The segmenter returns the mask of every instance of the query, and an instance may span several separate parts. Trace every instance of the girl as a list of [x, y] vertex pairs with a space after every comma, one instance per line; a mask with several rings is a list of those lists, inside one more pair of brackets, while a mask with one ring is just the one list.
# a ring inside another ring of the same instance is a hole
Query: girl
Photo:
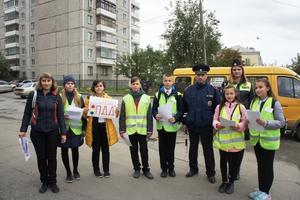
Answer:
[[[246, 126], [245, 108], [237, 99], [237, 91], [234, 85], [227, 85], [224, 89], [222, 100], [220, 104], [216, 107], [214, 116], [213, 125], [216, 131], [217, 131], [213, 143], [215, 147], [219, 149], [220, 155], [220, 165], [222, 177], [222, 183], [219, 187], [219, 192], [222, 193], [232, 194], [234, 191], [234, 182], [238, 173], [242, 160], [244, 152], [245, 147], [244, 132], [243, 132]], [[234, 121], [236, 125], [226, 128], [219, 122], [221, 117], [228, 120]], [[227, 164], [229, 165], [229, 177], [228, 179]]]
[[[65, 167], [67, 172], [66, 181], [71, 183], [73, 179], [80, 180], [80, 175], [78, 171], [78, 166], [79, 154], [78, 147], [83, 144], [83, 133], [85, 129], [86, 123], [86, 119], [83, 118], [79, 121], [75, 120], [71, 120], [66, 114], [68, 110], [69, 106], [75, 106], [80, 108], [84, 108], [84, 101], [82, 97], [78, 92], [75, 87], [75, 79], [69, 75], [64, 77], [63, 82], [64, 87], [61, 92], [62, 102], [64, 106], [65, 119], [65, 123], [67, 127], [67, 131], [68, 135], [66, 143], [60, 145], [61, 147], [61, 152], [63, 163]], [[68, 151], [70, 147], [72, 151], [73, 169], [73, 177], [70, 169]]]
[[[109, 147], [110, 146], [118, 142], [118, 137], [116, 129], [111, 119], [106, 119], [99, 117], [95, 117], [89, 116], [86, 129], [86, 144], [90, 147], [92, 147], [92, 159], [94, 174], [97, 177], [104, 177], [108, 178], [110, 176], [109, 167], [110, 156]], [[93, 96], [105, 98], [112, 98], [105, 93], [105, 85], [104, 81], [96, 80], [92, 83], [91, 91], [91, 95], [86, 98], [85, 101], [85, 116], [89, 105], [89, 97]], [[99, 160], [100, 148], [102, 152], [102, 157], [103, 169], [104, 175], [100, 171], [99, 164]], [[119, 111], [117, 108], [116, 113], [117, 117], [119, 115]]]
[[269, 82], [266, 78], [262, 78], [255, 81], [255, 96], [250, 106], [250, 110], [260, 112], [260, 118], [256, 120], [257, 123], [265, 128], [264, 131], [257, 131], [250, 129], [250, 144], [254, 146], [254, 148], [258, 166], [258, 176], [259, 190], [249, 193], [249, 197], [256, 200], [271, 200], [270, 190], [273, 180], [274, 176], [273, 165], [275, 153], [275, 150], [278, 150], [280, 145], [280, 130], [285, 124], [283, 112], [280, 102], [276, 100], [273, 95], [271, 87]]
[[[36, 87], [36, 91], [29, 94], [26, 104], [19, 135], [21, 137], [25, 137], [31, 119], [31, 131], [30, 136], [36, 152], [38, 167], [42, 184], [39, 190], [40, 193], [45, 193], [49, 187], [53, 193], [58, 193], [59, 189], [57, 186], [56, 174], [57, 164], [56, 154], [57, 150], [57, 143], [60, 131], [61, 135], [61, 141], [62, 143], [66, 142], [66, 129], [64, 121], [63, 106], [61, 97], [57, 93], [57, 86], [51, 74], [47, 73], [43, 73], [40, 77]], [[32, 101], [36, 101], [33, 107]]]

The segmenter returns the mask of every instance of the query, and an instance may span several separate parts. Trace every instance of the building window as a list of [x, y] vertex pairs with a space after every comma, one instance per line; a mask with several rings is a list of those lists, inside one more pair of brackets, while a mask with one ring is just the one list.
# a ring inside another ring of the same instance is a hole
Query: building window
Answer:
[[89, 15], [87, 17], [87, 22], [88, 24], [92, 24], [92, 17], [93, 16]]
[[33, 17], [34, 15], [34, 10], [31, 10], [30, 12], [30, 16]]
[[23, 25], [25, 24], [21, 25], [21, 30], [25, 30], [25, 25]]
[[35, 51], [35, 47], [31, 47], [31, 52], [34, 53]]
[[12, 12], [4, 14], [4, 21], [8, 21], [16, 19], [20, 18], [19, 17], [19, 13], [17, 12]]
[[93, 40], [93, 33], [92, 32], [88, 32], [88, 40], [91, 41]]
[[127, 8], [127, 1], [125, 0], [123, 0], [123, 8]]
[[114, 28], [115, 30], [116, 26], [116, 20], [110, 18], [102, 15], [98, 16], [97, 17], [97, 24], [99, 24], [112, 28]]
[[106, 76], [108, 75], [108, 67], [106, 66], [102, 66], [102, 70], [101, 75]]
[[88, 0], [88, 9], [92, 9], [93, 0], [92, 2], [92, 0]]
[[127, 29], [125, 28], [123, 28], [123, 35], [126, 36], [127, 34]]
[[97, 32], [97, 41], [101, 41], [113, 44], [116, 44], [116, 36], [112, 34], [102, 31], [101, 32]]
[[35, 65], [35, 59], [32, 59], [32, 65]]
[[127, 48], [127, 41], [123, 41], [123, 46], [126, 50]]
[[25, 36], [22, 36], [22, 43], [25, 43]]
[[21, 13], [21, 18], [24, 19], [25, 19], [25, 13], [23, 13], [25, 12]]
[[88, 49], [87, 53], [88, 57], [88, 58], [92, 58], [93, 57], [92, 53], [93, 55], [93, 50], [92, 49]]
[[5, 49], [6, 54], [5, 55], [7, 56], [19, 54], [19, 47], [11, 47], [13, 48], [9, 48]]
[[97, 1], [97, 8], [99, 8], [99, 7], [112, 13], [116, 14], [116, 5], [108, 1], [104, 0], [99, 0], [101, 1]]
[[21, 4], [22, 7], [25, 7], [25, 1], [22, 1]]
[[93, 66], [88, 66], [88, 76], [92, 76], [93, 74]]
[[33, 79], [37, 78], [35, 76], [35, 72], [32, 71], [32, 79]]
[[127, 14], [125, 13], [123, 13], [123, 21], [126, 22], [127, 18]]
[[25, 54], [26, 53], [26, 49], [24, 48], [22, 48], [22, 54]]
[[22, 60], [22, 65], [25, 66], [26, 64], [26, 60]]
[[102, 47], [98, 49], [97, 50], [97, 57], [99, 57], [107, 59], [116, 59], [116, 50], [108, 48]]
[[35, 40], [34, 34], [31, 34], [30, 41], [32, 42], [36, 41]]
[[34, 30], [35, 28], [35, 23], [33, 21], [31, 24], [31, 30]]

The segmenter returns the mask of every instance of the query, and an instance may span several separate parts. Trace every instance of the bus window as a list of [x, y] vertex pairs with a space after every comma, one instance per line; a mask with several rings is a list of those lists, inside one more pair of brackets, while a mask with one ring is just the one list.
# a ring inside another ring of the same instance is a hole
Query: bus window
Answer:
[[222, 76], [209, 76], [207, 80], [207, 82], [211, 84], [213, 86], [219, 89], [221, 89], [224, 82], [225, 80], [226, 82], [226, 77]]
[[247, 81], [248, 79], [249, 83], [250, 81], [253, 87], [254, 90], [255, 87], [255, 80], [260, 78], [264, 78], [268, 79], [268, 77], [262, 76], [247, 76]]
[[293, 78], [285, 77], [279, 77], [278, 80], [278, 92], [279, 96], [295, 98], [300, 98], [300, 81], [297, 80]]
[[190, 85], [191, 85], [191, 77], [176, 77], [175, 82], [175, 86], [177, 90], [178, 91], [182, 93], [184, 92], [184, 89]]

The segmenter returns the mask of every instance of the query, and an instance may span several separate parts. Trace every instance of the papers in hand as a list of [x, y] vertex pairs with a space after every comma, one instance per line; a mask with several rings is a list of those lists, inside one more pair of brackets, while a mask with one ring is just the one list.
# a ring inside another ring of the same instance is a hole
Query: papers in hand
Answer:
[[161, 122], [162, 121], [169, 121], [167, 120], [173, 117], [172, 114], [172, 108], [170, 104], [165, 104], [165, 105], [158, 107], [158, 113], [162, 118]]
[[221, 125], [227, 128], [232, 127], [230, 126], [235, 126], [235, 122], [231, 120], [226, 119], [222, 117], [220, 117], [220, 121]]
[[263, 126], [260, 125], [255, 121], [260, 118], [260, 113], [257, 111], [246, 110], [246, 115], [249, 122], [248, 126], [250, 130], [251, 129], [257, 131], [263, 131], [265, 130]]
[[125, 144], [129, 146], [130, 148], [132, 146], [131, 141], [130, 143], [129, 137], [127, 133], [123, 134], [124, 135], [124, 139], [123, 137], [121, 137], [124, 143]]
[[23, 155], [24, 153], [25, 161], [28, 161], [31, 155], [30, 154], [28, 140], [29, 142], [29, 139], [25, 137], [21, 137], [20, 139], [19, 137], [19, 142]]
[[67, 116], [68, 114], [68, 118], [72, 120], [81, 120], [82, 116], [83, 110], [84, 109], [73, 106], [69, 106], [67, 111], [66, 114]]

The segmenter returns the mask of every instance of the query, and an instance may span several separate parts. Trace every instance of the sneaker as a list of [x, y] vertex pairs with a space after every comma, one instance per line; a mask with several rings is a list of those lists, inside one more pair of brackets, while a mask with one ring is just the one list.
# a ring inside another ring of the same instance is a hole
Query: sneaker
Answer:
[[198, 174], [198, 172], [195, 172], [190, 170], [186, 175], [187, 178], [192, 177]]
[[133, 174], [134, 179], [135, 178], [139, 178], [140, 176], [140, 170], [135, 170]]
[[254, 198], [254, 200], [271, 200], [271, 195], [264, 192], [261, 192], [259, 195]]
[[224, 182], [219, 186], [218, 191], [221, 193], [225, 193], [225, 190], [228, 183]]
[[72, 174], [70, 174], [66, 176], [66, 182], [71, 183], [73, 182], [73, 178]]
[[228, 183], [225, 189], [225, 192], [228, 194], [232, 194], [234, 191], [234, 183]]
[[80, 180], [80, 176], [79, 172], [74, 172], [73, 174], [73, 178], [77, 180]]
[[254, 199], [254, 198], [262, 193], [261, 191], [257, 190], [256, 191], [249, 193], [248, 196], [250, 199]]
[[144, 176], [148, 178], [149, 179], [153, 179], [154, 178], [150, 171], [145, 171], [147, 172], [143, 172]]
[[94, 171], [94, 175], [98, 178], [104, 177], [103, 176], [103, 174], [99, 171]]
[[207, 177], [209, 182], [213, 184], [216, 182], [215, 176], [209, 176]]
[[105, 178], [109, 178], [110, 177], [110, 173], [108, 171], [104, 171], [104, 176]]
[[56, 184], [52, 184], [51, 186], [50, 184], [50, 188], [53, 193], [58, 193], [60, 191], [57, 185]]
[[163, 170], [160, 175], [162, 178], [166, 178], [168, 174], [167, 171]]
[[41, 193], [45, 193], [47, 191], [48, 187], [46, 183], [43, 183], [39, 189], [40, 194]]
[[173, 170], [169, 170], [169, 176], [171, 177], [175, 177], [176, 175], [175, 171]]

